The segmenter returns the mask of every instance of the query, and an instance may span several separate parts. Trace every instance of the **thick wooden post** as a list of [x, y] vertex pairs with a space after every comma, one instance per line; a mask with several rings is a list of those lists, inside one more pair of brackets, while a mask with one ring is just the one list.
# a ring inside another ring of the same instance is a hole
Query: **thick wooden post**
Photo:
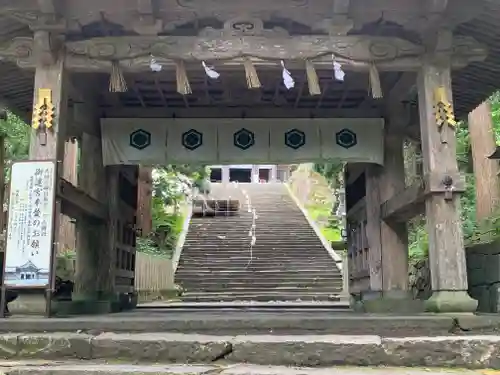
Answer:
[[490, 216], [500, 203], [500, 193], [498, 177], [499, 169], [498, 161], [489, 159], [489, 157], [496, 149], [495, 137], [493, 131], [493, 123], [491, 115], [491, 107], [488, 100], [480, 105], [468, 115], [468, 123], [471, 142], [473, 166], [476, 184], [476, 216], [477, 220], [483, 220]]
[[382, 258], [381, 217], [381, 208], [380, 183], [381, 167], [377, 165], [368, 165], [366, 168], [366, 214], [367, 221], [366, 228], [366, 236], [368, 244], [369, 252], [370, 291], [371, 293], [376, 292], [378, 298], [383, 289]]
[[[65, 64], [65, 55], [62, 49], [48, 53], [46, 49], [46, 45], [52, 45], [48, 42], [49, 33], [45, 31], [34, 31], [34, 56], [38, 59], [35, 73], [33, 102], [34, 106], [39, 102], [40, 89], [51, 89], [51, 101], [54, 108], [52, 127], [46, 130], [38, 130], [32, 129], [30, 138], [29, 159], [34, 160], [57, 160], [58, 166], [56, 176], [57, 182], [63, 172], [64, 151], [66, 135], [68, 104]], [[46, 313], [46, 300], [42, 295], [26, 294], [20, 294], [17, 300], [12, 305], [11, 310], [12, 314], [21, 313]], [[56, 197], [56, 202], [54, 214], [57, 220], [54, 230], [54, 244], [59, 242], [59, 219], [61, 214], [59, 198]]]
[[[406, 295], [408, 288], [408, 236], [406, 223], [387, 222], [381, 219], [382, 264], [382, 274], [383, 284], [382, 288], [385, 294], [396, 296], [396, 294]], [[405, 189], [405, 178], [403, 148], [403, 138], [391, 135], [390, 128], [385, 135], [384, 149], [385, 147], [384, 165], [379, 180], [379, 186], [381, 202], [383, 203]]]
[[[73, 295], [73, 300], [86, 301], [95, 301], [97, 297], [98, 285], [98, 269], [100, 265], [100, 254], [107, 250], [103, 246], [102, 229], [103, 225], [94, 224], [87, 218], [83, 216], [76, 219], [76, 256], [75, 287]], [[100, 139], [83, 131], [80, 138], [80, 169], [78, 179], [78, 186], [93, 198], [101, 202], [105, 202], [104, 190], [105, 186], [105, 180]], [[85, 123], [87, 129], [94, 129], [99, 132], [99, 119], [94, 114], [94, 109], [91, 104], [81, 103], [74, 103], [74, 121], [81, 126]]]
[[[73, 219], [61, 213], [60, 220], [58, 254], [65, 251], [70, 250], [74, 251], [76, 247], [75, 228]], [[76, 186], [78, 182], [77, 181], [78, 143], [71, 141], [66, 141], [65, 145], [64, 162], [63, 178], [70, 182]]]
[[119, 234], [123, 231], [119, 227], [119, 222], [121, 218], [119, 190], [119, 186], [120, 166], [109, 166], [105, 168], [106, 180], [106, 201], [108, 205], [108, 217], [106, 230], [106, 252], [102, 253], [100, 258], [101, 268], [99, 271], [99, 285], [103, 293], [108, 298], [113, 299], [117, 297], [115, 292], [116, 278], [116, 272], [118, 264], [116, 265], [118, 248]]
[[[65, 67], [65, 56], [63, 51], [59, 51], [51, 63], [45, 60], [38, 63], [35, 73], [34, 92], [34, 103], [37, 103], [38, 99], [39, 89], [51, 89], [52, 98], [52, 102], [54, 106], [54, 123], [52, 129], [44, 133], [34, 130], [31, 131], [29, 158], [33, 160], [56, 160], [60, 163], [58, 172], [62, 174], [63, 166], [65, 141], [67, 121], [67, 97], [65, 81], [66, 76]], [[44, 39], [48, 37], [46, 33], [42, 31], [36, 31], [34, 34], [35, 46], [44, 43]], [[41, 54], [44, 52], [38, 51], [35, 47], [35, 54]]]
[[[440, 312], [474, 312], [477, 307], [477, 301], [473, 300], [467, 293], [467, 276], [463, 236], [460, 217], [460, 196], [450, 191], [446, 192], [430, 185], [432, 192], [426, 200], [427, 229], [429, 236], [429, 262], [431, 270], [431, 280], [433, 295], [426, 303], [426, 307], [429, 311]], [[448, 101], [452, 103], [450, 68], [449, 59], [433, 60], [428, 58], [423, 64], [418, 76], [418, 86], [420, 121], [424, 167], [424, 177], [429, 181], [449, 181], [449, 177], [454, 181], [460, 178], [456, 157], [456, 142], [454, 130], [446, 123], [440, 128], [437, 123], [435, 111], [436, 97], [440, 88], [444, 89]]]
[[403, 140], [400, 136], [392, 135], [390, 128], [386, 131], [384, 142], [384, 166], [370, 165], [366, 167], [366, 205], [367, 219], [366, 234], [369, 251], [370, 290], [362, 292], [362, 298], [364, 309], [370, 312], [415, 312], [422, 309], [421, 304], [410, 301], [410, 297], [408, 293], [408, 235], [405, 223], [384, 221], [381, 217], [381, 204], [405, 189], [405, 181], [403, 151]]
[[151, 215], [152, 213], [151, 209], [152, 199], [152, 168], [140, 166], [139, 168], [138, 191], [138, 211], [137, 209], [138, 226], [141, 230], [143, 236], [147, 236], [151, 233], [152, 229], [152, 219]]

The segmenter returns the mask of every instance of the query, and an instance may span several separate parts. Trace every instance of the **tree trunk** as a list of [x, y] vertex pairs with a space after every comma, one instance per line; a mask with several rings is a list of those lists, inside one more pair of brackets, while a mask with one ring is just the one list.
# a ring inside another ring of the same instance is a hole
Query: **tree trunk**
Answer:
[[500, 202], [500, 193], [498, 183], [498, 176], [499, 168], [498, 161], [487, 158], [494, 152], [496, 147], [494, 137], [490, 103], [486, 101], [481, 104], [469, 114], [469, 130], [472, 149], [473, 162], [473, 166], [476, 183], [476, 216], [478, 220], [486, 219], [491, 214]]

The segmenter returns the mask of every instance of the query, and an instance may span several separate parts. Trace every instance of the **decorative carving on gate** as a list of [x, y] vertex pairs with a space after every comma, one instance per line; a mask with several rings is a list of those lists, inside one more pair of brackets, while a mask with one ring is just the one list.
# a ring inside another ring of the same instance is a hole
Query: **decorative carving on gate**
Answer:
[[199, 34], [200, 37], [211, 38], [222, 38], [242, 36], [255, 36], [278, 37], [285, 37], [289, 35], [285, 29], [277, 27], [270, 29], [265, 29], [263, 21], [259, 18], [247, 17], [239, 17], [237, 18], [231, 19], [225, 22], [223, 29], [216, 29], [209, 27], [202, 30]]
[[345, 128], [336, 133], [336, 143], [340, 146], [346, 149], [348, 149], [357, 145], [357, 137], [356, 133], [355, 133], [349, 129]]
[[297, 60], [312, 59], [332, 53], [339, 57], [358, 61], [373, 62], [419, 56], [424, 52], [424, 48], [402, 39], [386, 37], [346, 36], [329, 37], [325, 36], [267, 37], [251, 35], [238, 37], [223, 37], [219, 38], [205, 37], [168, 36], [156, 37], [141, 36], [133, 37], [110, 37], [71, 42], [66, 42], [66, 49], [70, 54], [78, 56], [87, 56], [93, 59], [110, 61], [132, 59], [137, 57], [150, 56], [180, 59], [188, 61], [199, 60], [215, 60], [237, 58], [243, 55], [259, 58], [276, 60], [283, 59]]
[[182, 134], [182, 145], [187, 149], [191, 151], [193, 151], [202, 146], [203, 142], [203, 134], [200, 132], [194, 129], [190, 129]]
[[8, 10], [3, 12], [4, 15], [22, 23], [28, 25], [34, 30], [39, 30], [62, 31], [68, 29], [68, 23], [66, 19], [61, 18], [54, 14], [45, 14], [37, 10]]
[[[228, 60], [247, 56], [267, 60], [331, 60], [331, 54], [335, 55], [338, 61], [348, 68], [350, 63], [358, 67], [371, 63], [377, 64], [378, 68], [383, 70], [384, 66], [406, 70], [417, 69], [421, 64], [420, 60], [425, 48], [400, 38], [357, 36], [304, 36], [272, 37], [251, 35], [249, 36], [216, 37], [162, 36], [136, 36], [95, 38], [81, 41], [65, 42], [65, 48], [67, 53], [66, 66], [70, 69], [86, 71], [110, 71], [112, 61], [119, 61], [122, 69], [126, 71], [135, 71], [150, 70], [151, 55], [161, 64], [167, 64], [173, 60], [196, 61], [211, 61]], [[34, 43], [32, 38], [18, 37], [0, 45], [0, 57], [14, 61], [22, 68], [36, 68], [36, 60], [33, 53]], [[456, 53], [450, 57], [454, 67], [467, 65], [468, 61], [477, 61], [486, 57], [486, 49], [469, 37], [455, 37], [453, 45]]]
[[255, 145], [255, 136], [253, 132], [247, 129], [243, 128], [238, 131], [234, 133], [234, 145], [239, 148], [243, 150], [246, 150]]
[[130, 146], [139, 150], [142, 150], [146, 148], [151, 145], [151, 135], [152, 134], [147, 131], [140, 129], [135, 131], [130, 134]]
[[290, 130], [285, 133], [285, 144], [289, 147], [296, 150], [300, 148], [305, 145], [306, 141], [306, 136], [304, 132], [298, 129], [295, 129], [295, 128]]

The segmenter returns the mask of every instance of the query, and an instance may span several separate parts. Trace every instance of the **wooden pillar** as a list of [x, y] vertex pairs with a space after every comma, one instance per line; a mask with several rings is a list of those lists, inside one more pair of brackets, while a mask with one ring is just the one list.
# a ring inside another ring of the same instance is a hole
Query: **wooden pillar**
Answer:
[[106, 182], [106, 201], [108, 205], [108, 217], [105, 237], [107, 242], [106, 247], [106, 251], [101, 254], [100, 262], [100, 266], [98, 278], [98, 284], [106, 298], [115, 299], [117, 296], [115, 292], [116, 278], [116, 270], [118, 265], [116, 264], [119, 238], [119, 234], [123, 231], [119, 227], [119, 222], [121, 217], [120, 210], [119, 184], [120, 166], [109, 166], [105, 168]]
[[[405, 297], [408, 290], [408, 235], [406, 223], [396, 222], [387, 222], [381, 219], [382, 264], [382, 274], [383, 282], [382, 289], [386, 294], [394, 296], [399, 293]], [[380, 197], [382, 203], [386, 201], [405, 189], [405, 177], [403, 147], [403, 139], [398, 136], [392, 136], [390, 129], [385, 134], [384, 151], [384, 166], [379, 180], [380, 188]]]
[[[75, 287], [73, 295], [73, 300], [88, 301], [95, 301], [98, 297], [98, 275], [101, 264], [101, 255], [107, 251], [103, 238], [104, 228], [103, 224], [93, 222], [86, 217], [76, 218], [76, 256]], [[93, 198], [100, 202], [106, 202], [105, 189], [105, 181], [101, 142], [99, 138], [83, 131], [80, 138], [80, 169], [78, 179], [78, 187]], [[91, 103], [75, 103], [75, 121], [81, 126], [85, 125], [85, 129], [92, 129], [99, 135], [99, 120]]]
[[493, 131], [493, 123], [491, 115], [491, 107], [488, 100], [480, 105], [469, 114], [468, 123], [471, 143], [474, 174], [476, 183], [476, 220], [482, 220], [488, 218], [498, 206], [500, 202], [500, 192], [498, 182], [498, 176], [499, 170], [498, 161], [488, 158], [496, 149], [495, 137]]
[[437, 124], [435, 110], [435, 103], [439, 88], [444, 88], [447, 99], [452, 104], [450, 68], [450, 59], [432, 59], [428, 57], [423, 63], [417, 79], [418, 87], [420, 122], [424, 168], [424, 177], [431, 193], [426, 200], [426, 209], [427, 229], [429, 237], [429, 262], [431, 270], [431, 280], [433, 295], [426, 303], [426, 307], [429, 311], [442, 312], [474, 312], [477, 306], [477, 301], [473, 300], [467, 293], [468, 289], [464, 245], [460, 214], [460, 195], [453, 192], [445, 192], [444, 181], [452, 179], [454, 185], [460, 179], [456, 157], [456, 141], [454, 131], [447, 123], [440, 128]]
[[[54, 108], [52, 125], [50, 129], [31, 130], [30, 138], [29, 159], [34, 160], [56, 160], [58, 164], [55, 178], [57, 182], [63, 172], [64, 150], [66, 134], [68, 106], [67, 87], [67, 73], [65, 69], [65, 55], [62, 49], [47, 52], [46, 46], [54, 46], [50, 41], [49, 33], [45, 31], [34, 31], [34, 46], [33, 55], [37, 60], [34, 79], [33, 107], [39, 102], [40, 89], [51, 89], [51, 102]], [[43, 294], [20, 293], [18, 299], [10, 304], [12, 314], [24, 314], [29, 313], [46, 314], [46, 298]], [[54, 214], [56, 219], [53, 240], [57, 244], [59, 240], [59, 220], [61, 212], [60, 200], [56, 197]]]
[[[64, 162], [63, 175], [62, 177], [76, 186], [78, 184], [77, 177], [78, 149], [78, 144], [74, 141], [69, 140], [65, 142]], [[58, 247], [58, 254], [68, 250], [75, 250], [76, 248], [75, 227], [73, 219], [65, 215], [61, 214], [60, 217], [59, 240]]]
[[368, 244], [369, 252], [370, 291], [381, 295], [383, 288], [382, 259], [381, 216], [381, 206], [380, 183], [381, 167], [377, 165], [371, 164], [366, 167], [366, 217], [367, 221], [366, 226], [366, 236]]
[[367, 219], [366, 234], [369, 251], [370, 290], [362, 293], [364, 309], [370, 312], [417, 312], [422, 310], [422, 303], [410, 302], [411, 297], [408, 291], [408, 236], [406, 223], [385, 221], [381, 219], [381, 204], [405, 189], [405, 181], [403, 147], [403, 138], [392, 133], [389, 126], [384, 138], [384, 166], [370, 165], [366, 166], [366, 205]]
[[[38, 97], [39, 89], [50, 89], [52, 96], [52, 102], [54, 106], [54, 123], [52, 129], [43, 134], [35, 130], [31, 131], [29, 157], [33, 160], [52, 160], [56, 159], [59, 163], [59, 174], [63, 169], [64, 151], [67, 121], [67, 99], [66, 87], [65, 56], [62, 50], [54, 56], [53, 62], [46, 59], [39, 61], [35, 71], [34, 90], [34, 103], [37, 103]], [[41, 31], [36, 31], [34, 34], [35, 47], [45, 45], [46, 38], [49, 38], [48, 33]], [[35, 48], [35, 55], [41, 55], [45, 52]]]
[[139, 166], [138, 193], [138, 210], [137, 215], [138, 221], [137, 225], [141, 230], [142, 236], [146, 236], [150, 234], [152, 230], [151, 204], [152, 202], [152, 167]]

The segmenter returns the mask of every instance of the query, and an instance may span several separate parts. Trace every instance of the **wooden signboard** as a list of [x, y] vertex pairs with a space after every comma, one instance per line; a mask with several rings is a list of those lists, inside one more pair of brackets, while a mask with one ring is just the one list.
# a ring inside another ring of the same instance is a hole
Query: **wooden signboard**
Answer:
[[[54, 264], [54, 251], [55, 203], [57, 164], [53, 161], [23, 161], [12, 164], [9, 194], [8, 219], [2, 281], [2, 300], [0, 313], [4, 313], [5, 301], [5, 294], [7, 289], [17, 290], [26, 289], [42, 289], [49, 292], [53, 290], [55, 281]], [[47, 293], [47, 313], [50, 312], [51, 293]]]

